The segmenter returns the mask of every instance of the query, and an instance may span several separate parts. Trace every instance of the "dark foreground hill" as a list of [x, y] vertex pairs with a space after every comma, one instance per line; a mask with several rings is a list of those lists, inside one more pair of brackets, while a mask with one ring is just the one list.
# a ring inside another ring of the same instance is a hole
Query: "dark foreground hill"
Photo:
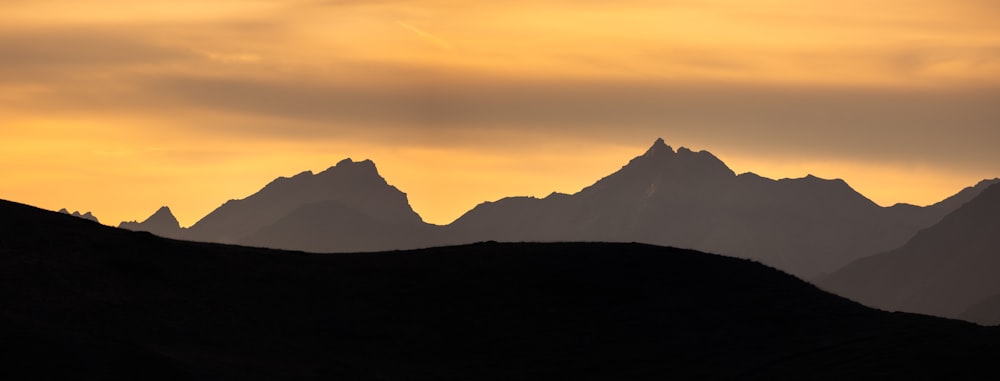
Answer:
[[873, 310], [824, 292], [793, 277], [750, 261], [649, 245], [587, 243], [515, 244], [488, 243], [401, 252], [318, 255], [169, 240], [140, 232], [132, 232], [0, 200], [0, 372], [3, 379], [187, 379], [508, 380], [512, 379], [625, 380], [700, 379], [878, 379], [903, 377], [930, 379], [992, 378], [1000, 348], [999, 330], [951, 320]]

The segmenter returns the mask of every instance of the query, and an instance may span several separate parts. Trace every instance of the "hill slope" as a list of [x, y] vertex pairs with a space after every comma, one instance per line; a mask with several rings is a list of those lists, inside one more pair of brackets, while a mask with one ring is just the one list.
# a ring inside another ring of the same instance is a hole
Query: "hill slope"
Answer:
[[795, 278], [750, 261], [641, 244], [482, 244], [388, 253], [319, 255], [169, 240], [144, 233], [126, 231], [14, 203], [0, 201], [0, 345], [7, 355], [0, 357], [0, 376], [10, 379], [244, 379], [459, 380], [557, 379], [632, 380], [683, 378], [844, 379], [861, 377], [972, 378], [991, 370], [1000, 353], [998, 330], [943, 319], [876, 311], [819, 290]]

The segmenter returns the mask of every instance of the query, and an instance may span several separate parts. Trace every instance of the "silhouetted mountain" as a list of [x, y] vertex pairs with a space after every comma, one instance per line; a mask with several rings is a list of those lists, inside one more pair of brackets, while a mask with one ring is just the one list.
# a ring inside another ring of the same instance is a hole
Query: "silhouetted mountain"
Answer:
[[825, 180], [813, 176], [797, 179], [772, 180], [749, 173], [737, 175], [711, 153], [680, 148], [676, 152], [659, 138], [643, 155], [633, 159], [622, 169], [573, 195], [553, 194], [546, 198], [514, 197], [481, 204], [448, 226], [452, 243], [484, 240], [519, 241], [597, 241], [638, 242], [684, 247], [759, 260], [804, 278], [812, 278], [834, 270], [858, 258], [899, 246], [920, 229], [931, 225], [982, 188], [969, 189], [941, 203], [925, 208], [901, 205], [890, 208], [880, 207], [855, 191], [842, 180]]
[[890, 310], [910, 311], [947, 317], [958, 317], [978, 303], [982, 303], [990, 297], [1000, 293], [1000, 277], [997, 272], [1000, 267], [1000, 185], [996, 184], [989, 187], [976, 197], [945, 217], [936, 225], [921, 231], [905, 244], [894, 250], [859, 260], [832, 274], [820, 283], [824, 288], [874, 307]]
[[170, 240], [144, 233], [112, 228], [0, 200], [0, 315], [0, 379], [231, 379], [466, 380], [857, 379], [980, 379], [993, 373], [1000, 354], [1000, 329], [929, 317], [877, 311], [824, 292], [793, 277], [750, 261], [640, 244], [505, 244], [489, 243], [402, 252], [320, 255]]
[[228, 201], [179, 236], [193, 240], [321, 252], [366, 251], [413, 248], [491, 240], [506, 241], [598, 241], [637, 242], [684, 247], [759, 260], [806, 279], [816, 279], [863, 256], [896, 248], [921, 229], [929, 226], [991, 184], [985, 181], [935, 205], [924, 207], [901, 204], [888, 208], [877, 206], [841, 180], [825, 180], [810, 175], [804, 178], [772, 180], [749, 173], [737, 175], [711, 153], [680, 148], [676, 152], [660, 138], [642, 155], [633, 159], [620, 170], [573, 195], [554, 193], [545, 198], [512, 197], [481, 204], [446, 227], [425, 224], [409, 205], [405, 194], [386, 183], [370, 160], [357, 162], [347, 159], [319, 174], [304, 172], [291, 178], [279, 178], [245, 199]]
[[97, 217], [95, 216], [89, 211], [83, 214], [78, 211], [74, 211], [71, 213], [65, 208], [63, 208], [58, 211], [60, 213], [72, 215], [72, 216], [89, 220], [100, 223]]
[[181, 227], [178, 221], [168, 206], [163, 206], [157, 210], [154, 214], [142, 222], [133, 221], [129, 222], [122, 221], [117, 227], [134, 231], [146, 231], [164, 237], [180, 239], [186, 237], [185, 231]]
[[428, 245], [433, 227], [425, 223], [410, 207], [405, 194], [387, 183], [378, 173], [374, 163], [369, 160], [355, 162], [346, 158], [335, 166], [315, 175], [307, 171], [290, 178], [278, 178], [253, 195], [241, 200], [231, 200], [199, 221], [188, 230], [188, 238], [200, 241], [249, 244], [257, 246], [322, 251], [371, 250], [413, 248]]
[[273, 224], [263, 228], [239, 243], [244, 245], [316, 252], [346, 252], [379, 251], [407, 248], [429, 247], [437, 243], [438, 232], [437, 227], [421, 223], [411, 223], [385, 222], [337, 201], [321, 201], [300, 206]]
[[982, 180], [974, 186], [968, 187], [965, 188], [958, 193], [936, 204], [927, 207], [943, 210], [945, 215], [954, 211], [978, 196], [986, 189], [995, 184], [1000, 184], [1000, 178]]

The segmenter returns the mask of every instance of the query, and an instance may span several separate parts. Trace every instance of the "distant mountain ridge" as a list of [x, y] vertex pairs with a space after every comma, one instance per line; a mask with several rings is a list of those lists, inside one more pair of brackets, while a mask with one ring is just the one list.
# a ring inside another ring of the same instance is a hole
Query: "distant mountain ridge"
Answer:
[[954, 318], [961, 317], [988, 324], [1000, 323], [1000, 207], [1000, 184], [994, 184], [932, 226], [919, 232], [904, 245], [884, 253], [861, 259], [837, 271], [818, 284], [831, 291], [877, 308], [921, 313]]
[[[661, 138], [641, 155], [630, 160], [624, 167], [574, 194], [553, 193], [544, 198], [510, 197], [480, 204], [447, 226], [427, 225], [409, 205], [405, 194], [387, 183], [370, 160], [355, 162], [349, 158], [318, 174], [307, 171], [289, 178], [280, 177], [247, 198], [227, 202], [175, 238], [319, 252], [366, 251], [404, 249], [485, 241], [592, 241], [637, 242], [675, 246], [758, 260], [809, 280], [820, 277], [864, 256], [893, 249], [999, 180], [984, 181], [930, 207], [900, 204], [885, 208], [862, 196], [841, 179], [826, 180], [810, 175], [803, 178], [774, 180], [748, 173], [738, 175], [710, 152], [671, 147]], [[154, 233], [170, 237], [177, 232], [172, 223], [163, 231]]]
[[899, 246], [919, 230], [934, 223], [965, 199], [981, 190], [982, 186], [966, 190], [950, 199], [930, 207], [900, 206], [883, 208], [858, 193], [842, 180], [824, 180], [811, 175], [798, 179], [771, 180], [752, 173], [737, 175], [715, 156], [705, 151], [695, 152], [683, 147], [675, 151], [659, 138], [644, 154], [633, 159], [620, 170], [573, 195], [554, 194], [542, 199], [513, 197], [480, 204], [447, 227], [453, 236], [472, 241], [492, 239], [503, 241], [594, 241], [639, 242], [682, 247], [758, 260], [804, 278], [813, 278], [834, 270], [860, 257]]
[[74, 211], [71, 213], [65, 208], [63, 208], [58, 211], [60, 213], [71, 215], [75, 217], [81, 218], [92, 221], [100, 223], [99, 219], [95, 216], [89, 211], [82, 214], [78, 211]]

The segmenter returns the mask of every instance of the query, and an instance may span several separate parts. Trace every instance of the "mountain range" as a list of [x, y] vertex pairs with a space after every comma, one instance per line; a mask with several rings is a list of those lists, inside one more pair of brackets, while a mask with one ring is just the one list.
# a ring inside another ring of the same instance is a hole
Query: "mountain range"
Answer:
[[823, 279], [819, 284], [826, 289], [869, 305], [889, 310], [896, 310], [966, 319], [984, 324], [1000, 324], [1000, 233], [1000, 185], [993, 185], [982, 191], [980, 195], [946, 216], [937, 224], [921, 231], [899, 248], [858, 260]]
[[458, 237], [476, 240], [494, 239], [504, 241], [593, 241], [638, 242], [681, 247], [757, 260], [806, 279], [817, 278], [864, 256], [900, 246], [920, 229], [930, 226], [997, 180], [984, 182], [935, 205], [923, 207], [901, 204], [886, 208], [879, 206], [854, 190], [842, 180], [825, 180], [810, 175], [804, 178], [773, 180], [749, 173], [737, 175], [711, 153], [680, 148], [676, 152], [659, 138], [646, 153], [633, 159], [620, 170], [573, 195], [554, 194], [542, 199], [518, 197], [479, 205], [449, 226]]
[[133, 232], [11, 202], [0, 201], [0, 316], [0, 379], [270, 380], [275, 379], [448, 380], [860, 379], [992, 379], [1000, 352], [998, 328], [912, 314], [877, 311], [823, 291], [792, 276], [751, 261], [687, 250], [632, 243], [485, 243], [396, 252], [324, 255], [165, 239], [145, 232]]
[[63, 208], [58, 211], [60, 213], [71, 215], [75, 217], [81, 218], [89, 220], [96, 222], [99, 222], [98, 218], [89, 211], [81, 214], [79, 211], [74, 211], [71, 213], [65, 208]]
[[317, 252], [341, 252], [407, 249], [491, 240], [512, 242], [533, 241], [586, 241], [637, 242], [681, 247], [757, 260], [805, 279], [818, 279], [862, 257], [894, 249], [1000, 180], [984, 181], [934, 205], [923, 207], [901, 204], [883, 208], [863, 196], [841, 180], [824, 180], [811, 175], [803, 178], [772, 180], [752, 173], [736, 174], [710, 152], [671, 148], [660, 138], [643, 154], [635, 158], [619, 170], [574, 194], [554, 193], [544, 198], [511, 197], [478, 205], [447, 226], [427, 225], [409, 205], [405, 194], [387, 183], [370, 160], [357, 162], [347, 159], [320, 173], [304, 172], [289, 178], [280, 177], [247, 198], [227, 202], [188, 229], [179, 230], [170, 215], [162, 228], [151, 223], [123, 224], [122, 228], [150, 231], [163, 236], [194, 240]]

